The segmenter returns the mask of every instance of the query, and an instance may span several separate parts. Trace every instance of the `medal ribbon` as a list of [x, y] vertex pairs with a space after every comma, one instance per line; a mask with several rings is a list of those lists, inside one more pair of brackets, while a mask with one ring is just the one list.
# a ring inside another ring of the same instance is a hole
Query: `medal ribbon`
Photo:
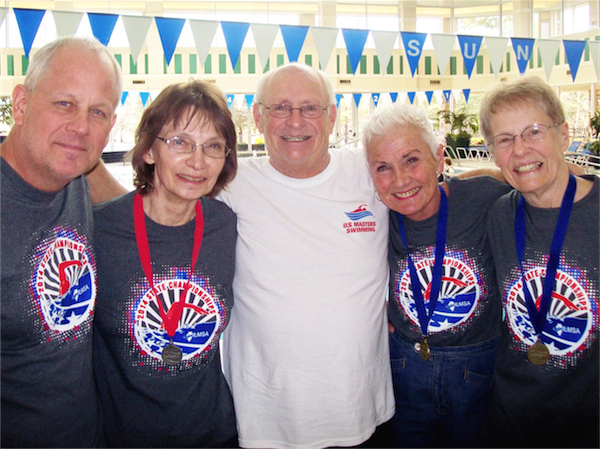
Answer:
[[435, 309], [441, 288], [441, 284], [443, 268], [443, 261], [445, 253], [446, 235], [448, 216], [448, 201], [444, 189], [438, 185], [441, 194], [436, 235], [436, 239], [435, 260], [432, 279], [430, 286], [430, 297], [428, 307], [426, 311], [423, 295], [420, 286], [421, 284], [416, 269], [415, 265], [409, 252], [403, 220], [403, 216], [397, 212], [399, 224], [399, 231], [404, 245], [407, 251], [407, 255], [413, 294], [416, 305], [419, 322], [423, 336], [427, 336], [428, 325]]
[[526, 306], [533, 326], [536, 332], [538, 337], [540, 337], [546, 322], [547, 315], [551, 302], [551, 298], [555, 285], [555, 277], [559, 261], [561, 249], [564, 241], [569, 220], [576, 191], [576, 181], [574, 175], [569, 175], [569, 181], [561, 205], [552, 241], [546, 269], [546, 275], [544, 280], [539, 312], [527, 285], [523, 268], [523, 258], [525, 247], [526, 233], [525, 210], [525, 201], [522, 195], [517, 207], [515, 219], [515, 239], [517, 256], [522, 277], [523, 289], [526, 301]]
[[182, 315], [186, 297], [190, 286], [191, 279], [198, 257], [202, 242], [204, 223], [202, 209], [199, 199], [196, 203], [195, 208], [196, 212], [193, 251], [190, 269], [187, 282], [178, 300], [172, 304], [168, 312], [165, 312], [163, 304], [155, 289], [153, 278], [148, 238], [146, 229], [145, 218], [145, 214], [143, 208], [143, 200], [141, 194], [136, 194], [134, 198], [134, 220], [136, 240], [141, 263], [146, 277], [155, 296], [159, 308], [159, 312], [165, 329], [169, 337], [173, 338], [178, 327]]

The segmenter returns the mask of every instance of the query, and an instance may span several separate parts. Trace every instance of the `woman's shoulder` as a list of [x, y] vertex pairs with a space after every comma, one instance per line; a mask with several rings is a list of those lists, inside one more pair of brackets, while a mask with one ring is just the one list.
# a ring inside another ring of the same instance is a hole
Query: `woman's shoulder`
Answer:
[[124, 215], [133, 215], [133, 198], [135, 195], [135, 191], [132, 191], [103, 203], [98, 204], [93, 206], [94, 217], [95, 223], [101, 223], [105, 221], [116, 221]]

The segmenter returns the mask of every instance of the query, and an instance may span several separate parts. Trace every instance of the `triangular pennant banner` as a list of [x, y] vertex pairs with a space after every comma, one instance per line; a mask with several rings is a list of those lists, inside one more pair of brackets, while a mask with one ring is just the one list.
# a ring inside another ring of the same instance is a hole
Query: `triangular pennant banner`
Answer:
[[260, 62], [264, 70], [265, 69], [279, 29], [279, 25], [269, 24], [250, 24]]
[[191, 29], [195, 44], [199, 62], [203, 67], [207, 57], [219, 24], [219, 22], [215, 21], [195, 20], [189, 19], [188, 21]]
[[124, 105], [125, 102], [129, 92], [127, 91], [123, 91], [121, 97], [121, 105]]
[[512, 37], [511, 40], [514, 52], [516, 56], [519, 72], [523, 75], [527, 69], [527, 65], [530, 59], [533, 52], [534, 39], [524, 38], [518, 38]]
[[167, 66], [171, 64], [170, 63], [182, 30], [185, 23], [185, 19], [155, 17], [155, 21], [157, 26], [161, 41]]
[[59, 37], [67, 36], [75, 34], [81, 21], [83, 13], [79, 12], [65, 11], [52, 11], [55, 23], [57, 35]]
[[471, 89], [463, 89], [463, 94], [465, 98], [465, 102], [468, 103], [469, 98]]
[[331, 54], [335, 44], [339, 31], [337, 28], [318, 27], [311, 27], [311, 31], [316, 48], [322, 70], [326, 70], [329, 60]]
[[145, 107], [149, 96], [149, 92], [141, 92], [139, 93], [142, 103], [143, 107]]
[[231, 22], [220, 22], [225, 39], [230, 60], [233, 68], [235, 69], [243, 44], [250, 26], [249, 23]]
[[343, 95], [341, 94], [336, 94], [335, 96], [336, 104], [336, 108], [340, 108], [339, 107], [340, 102], [343, 97]]
[[447, 66], [451, 56], [454, 43], [456, 39], [455, 35], [443, 34], [431, 34], [432, 43], [434, 48], [435, 53], [439, 70], [442, 77], [444, 76]]
[[375, 45], [381, 69], [380, 72], [383, 76], [387, 72], [387, 68], [389, 63], [398, 34], [397, 32], [381, 31], [375, 31], [371, 31]]
[[104, 45], [107, 46], [109, 42], [119, 16], [114, 14], [94, 13], [87, 13], [93, 35]]
[[13, 11], [16, 17], [17, 22], [24, 48], [26, 58], [29, 58], [29, 54], [33, 42], [45, 13], [45, 10], [29, 9], [13, 8]]
[[552, 71], [554, 67], [557, 55], [559, 51], [560, 44], [560, 40], [542, 39], [536, 40], [542, 61], [543, 66], [545, 71], [547, 80], [549, 80]]
[[234, 100], [234, 95], [232, 94], [227, 94], [226, 97], [227, 103], [229, 108], [231, 108]]
[[254, 98], [254, 95], [252, 94], [249, 94], [245, 95], [245, 98], [248, 110], [252, 109], [251, 108], [252, 103]]
[[391, 93], [389, 94], [392, 101], [394, 104], [397, 101], [398, 93]]
[[429, 105], [430, 104], [431, 104], [432, 99], [433, 95], [433, 91], [426, 91], [425, 94]]
[[377, 107], [380, 99], [380, 94], [378, 93], [372, 93], [371, 95], [373, 102], [374, 106]]
[[409, 65], [411, 69], [411, 75], [414, 77], [422, 51], [423, 47], [427, 34], [423, 33], [407, 32], [400, 32], [405, 49], [405, 51]]
[[351, 95], [353, 95], [353, 97], [354, 101], [357, 108], [359, 107], [360, 102], [362, 95], [361, 93], [356, 93]]
[[280, 28], [286, 50], [288, 56], [289, 62], [297, 62], [309, 28], [308, 26], [302, 26], [280, 25]]
[[563, 44], [565, 49], [565, 53], [570, 69], [573, 81], [574, 81], [578, 70], [582, 55], [586, 45], [586, 41], [568, 40], [563, 40]]
[[413, 92], [409, 92], [407, 93], [410, 103], [412, 104], [414, 103], [415, 95], [417, 93]]
[[596, 40], [589, 40], [588, 44], [592, 59], [593, 64], [596, 72], [597, 80], [600, 81], [600, 41]]
[[369, 32], [369, 30], [342, 29], [344, 39], [353, 74], [355, 74], [359, 64]]
[[448, 103], [450, 102], [451, 92], [451, 90], [443, 90], [443, 93], [445, 101]]
[[122, 15], [121, 17], [123, 22], [126, 34], [128, 39], [131, 56], [134, 62], [136, 62], [138, 58], [145, 40], [152, 21], [152, 17], [142, 16], [132, 16]]
[[462, 54], [468, 78], [470, 79], [479, 51], [483, 38], [482, 36], [477, 36], [457, 35], [461, 52]]
[[492, 70], [496, 79], [497, 79], [498, 75], [499, 74], [504, 60], [504, 56], [508, 45], [509, 39], [508, 37], [496, 37], [486, 36], [485, 40]]
[[4, 7], [0, 7], [0, 25], [1, 27], [3, 23], [5, 18], [8, 11], [8, 8]]

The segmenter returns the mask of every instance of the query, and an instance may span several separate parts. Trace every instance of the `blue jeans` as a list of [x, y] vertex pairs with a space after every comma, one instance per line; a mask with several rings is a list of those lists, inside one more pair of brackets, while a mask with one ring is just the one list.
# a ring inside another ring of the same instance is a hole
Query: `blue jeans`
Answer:
[[459, 347], [431, 347], [431, 356], [428, 362], [422, 359], [418, 350], [393, 332], [390, 336], [390, 348], [394, 390], [396, 402], [396, 413], [392, 420], [394, 447], [479, 447], [479, 433], [487, 411], [493, 379], [494, 358], [499, 342], [499, 337], [477, 344]]

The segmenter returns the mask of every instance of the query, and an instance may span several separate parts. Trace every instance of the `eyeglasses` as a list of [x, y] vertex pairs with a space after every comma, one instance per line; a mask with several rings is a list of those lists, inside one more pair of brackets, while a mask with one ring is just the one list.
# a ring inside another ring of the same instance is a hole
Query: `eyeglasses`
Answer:
[[201, 144], [197, 143], [190, 139], [176, 136], [167, 139], [157, 136], [156, 138], [166, 143], [170, 150], [179, 154], [191, 153], [195, 151], [197, 146], [201, 147], [204, 154], [209, 157], [217, 159], [221, 159], [226, 157], [230, 153], [231, 149], [226, 147], [224, 144], [217, 142], [213, 142]]
[[555, 124], [550, 126], [542, 124], [534, 124], [524, 129], [525, 130], [520, 134], [513, 135], [507, 134], [500, 134], [492, 138], [490, 144], [493, 147], [498, 150], [504, 150], [512, 148], [518, 136], [520, 136], [523, 141], [531, 143], [543, 140], [547, 135], [550, 129], [559, 125]]
[[303, 105], [299, 107], [294, 108], [287, 104], [277, 104], [267, 107], [262, 103], [258, 103], [262, 106], [269, 111], [270, 115], [277, 118], [287, 118], [291, 116], [293, 110], [299, 110], [303, 118], [314, 119], [321, 117], [323, 115], [324, 111], [329, 109], [329, 106], [325, 107], [318, 105]]

